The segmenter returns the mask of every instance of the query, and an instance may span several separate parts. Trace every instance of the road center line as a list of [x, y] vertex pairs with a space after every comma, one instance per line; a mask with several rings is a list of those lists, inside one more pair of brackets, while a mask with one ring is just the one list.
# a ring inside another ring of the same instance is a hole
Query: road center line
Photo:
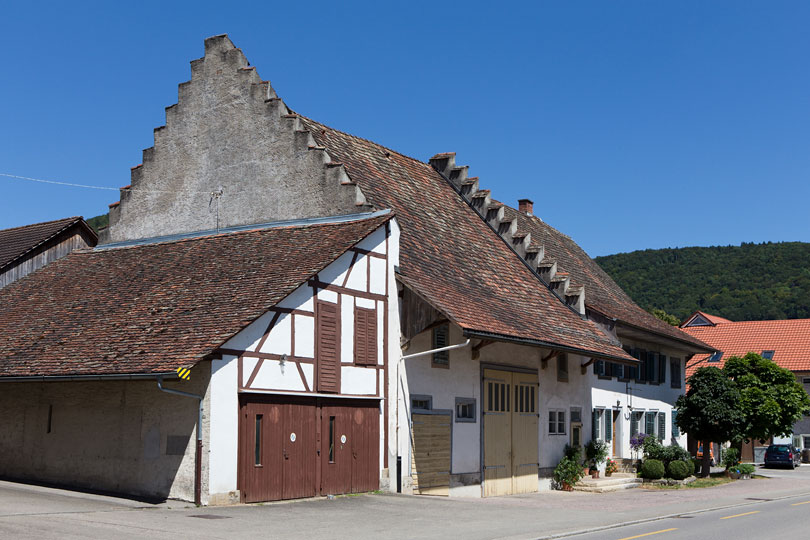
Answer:
[[648, 536], [652, 535], [661, 534], [659, 533], [669, 532], [677, 530], [677, 528], [669, 528], [671, 529], [667, 529], [641, 534], [634, 536], [626, 537], [619, 540], [631, 540]]
[[796, 503], [791, 504], [791, 506], [795, 506], [807, 504], [810, 504], [810, 501], [806, 501], [802, 502]]
[[728, 519], [749, 515], [758, 513], [761, 511], [753, 511], [751, 512], [744, 513], [723, 517], [719, 519]]

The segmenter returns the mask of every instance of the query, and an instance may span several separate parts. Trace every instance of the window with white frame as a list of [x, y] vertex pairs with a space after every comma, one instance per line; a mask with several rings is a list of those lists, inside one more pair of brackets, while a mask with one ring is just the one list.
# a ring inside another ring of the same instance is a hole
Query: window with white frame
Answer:
[[603, 427], [604, 409], [594, 409], [592, 412], [592, 440], [603, 439]]
[[656, 431], [656, 417], [657, 413], [653, 411], [648, 411], [645, 415], [645, 428], [644, 433], [648, 435], [655, 435]]
[[551, 435], [566, 435], [566, 423], [565, 418], [566, 414], [564, 410], [549, 410], [548, 423], [548, 433]]

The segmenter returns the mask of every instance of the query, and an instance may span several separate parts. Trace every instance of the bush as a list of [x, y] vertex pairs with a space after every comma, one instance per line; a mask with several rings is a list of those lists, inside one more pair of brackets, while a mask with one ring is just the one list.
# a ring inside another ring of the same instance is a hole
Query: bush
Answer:
[[695, 460], [691, 459], [688, 459], [683, 462], [687, 464], [688, 470], [688, 475], [686, 476], [693, 476], [695, 473]]
[[564, 457], [574, 461], [581, 464], [582, 458], [582, 448], [579, 446], [573, 446], [566, 443], [564, 450]]
[[723, 459], [723, 464], [727, 470], [737, 466], [739, 463], [739, 451], [735, 448], [729, 448], [724, 452]]
[[576, 460], [568, 457], [564, 457], [555, 468], [553, 474], [553, 479], [558, 489], [562, 489], [565, 484], [572, 486], [578, 482], [583, 477], [583, 469], [581, 464]]
[[605, 442], [597, 439], [598, 440], [591, 440], [586, 447], [586, 457], [593, 467], [598, 467], [598, 465], [606, 460], [608, 451], [607, 450], [607, 446]]
[[657, 438], [652, 435], [647, 435], [642, 442], [643, 453], [645, 458], [661, 460], [662, 454], [665, 448]]
[[754, 465], [750, 464], [739, 464], [732, 468], [737, 472], [743, 475], [749, 475], [753, 474], [756, 470]]
[[689, 466], [686, 461], [678, 460], [670, 462], [667, 468], [668, 476], [676, 480], [682, 480], [690, 476], [689, 471]]
[[663, 464], [660, 460], [652, 459], [646, 459], [642, 465], [642, 477], [648, 479], [654, 480], [663, 478], [665, 473], [665, 469]]

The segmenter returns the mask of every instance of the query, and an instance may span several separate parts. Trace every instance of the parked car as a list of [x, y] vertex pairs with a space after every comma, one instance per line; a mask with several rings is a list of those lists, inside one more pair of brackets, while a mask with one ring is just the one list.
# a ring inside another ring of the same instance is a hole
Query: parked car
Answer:
[[770, 444], [766, 450], [764, 457], [764, 466], [767, 467], [779, 465], [788, 467], [792, 469], [801, 464], [801, 454], [798, 449], [789, 444]]

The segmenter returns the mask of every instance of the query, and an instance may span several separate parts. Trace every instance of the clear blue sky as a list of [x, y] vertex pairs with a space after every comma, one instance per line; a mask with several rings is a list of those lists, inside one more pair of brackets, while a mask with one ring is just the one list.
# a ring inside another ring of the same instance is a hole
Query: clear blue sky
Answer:
[[[535, 200], [535, 213], [573, 238], [593, 256], [648, 248], [772, 241], [810, 241], [810, 2], [600, 1], [587, 2], [367, 2], [262, 2], [253, 7], [241, 2], [15, 2], [4, 5], [0, 26], [3, 55], [0, 89], [0, 173], [113, 187], [129, 185], [129, 168], [141, 162], [141, 150], [152, 145], [152, 129], [164, 124], [164, 107], [177, 102], [177, 84], [190, 78], [189, 60], [203, 56], [203, 38], [225, 32], [292, 108], [331, 126], [376, 141], [425, 161], [436, 152], [452, 151], [497, 199], [514, 204], [521, 196]], [[92, 218], [118, 199], [117, 192], [43, 185], [0, 177], [0, 229], [77, 214]]]

